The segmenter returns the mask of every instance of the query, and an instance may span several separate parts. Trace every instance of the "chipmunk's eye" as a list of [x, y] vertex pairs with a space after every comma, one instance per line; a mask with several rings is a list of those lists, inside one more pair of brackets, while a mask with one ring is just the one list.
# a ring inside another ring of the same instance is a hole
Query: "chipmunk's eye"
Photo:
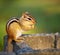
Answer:
[[31, 18], [26, 18], [29, 20], [31, 20]]

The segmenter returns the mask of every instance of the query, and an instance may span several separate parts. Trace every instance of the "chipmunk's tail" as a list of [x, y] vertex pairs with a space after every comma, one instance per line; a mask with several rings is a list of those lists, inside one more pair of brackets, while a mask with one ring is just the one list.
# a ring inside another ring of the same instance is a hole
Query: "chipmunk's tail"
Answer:
[[13, 50], [12, 39], [7, 38], [9, 39], [8, 40], [6, 50], [8, 52], [12, 52]]

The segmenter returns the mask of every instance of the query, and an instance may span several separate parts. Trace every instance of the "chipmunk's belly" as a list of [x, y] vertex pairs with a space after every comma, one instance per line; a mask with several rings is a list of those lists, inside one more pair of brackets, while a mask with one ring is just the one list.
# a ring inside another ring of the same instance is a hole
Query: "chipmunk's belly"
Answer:
[[21, 30], [17, 30], [16, 37], [17, 40], [22, 34], [22, 31]]

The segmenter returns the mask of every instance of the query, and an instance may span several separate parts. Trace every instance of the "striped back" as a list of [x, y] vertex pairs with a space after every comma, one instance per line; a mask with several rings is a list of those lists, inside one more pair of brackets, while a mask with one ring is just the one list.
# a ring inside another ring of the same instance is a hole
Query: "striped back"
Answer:
[[15, 17], [11, 17], [13, 18], [9, 19], [6, 25], [6, 31], [8, 29], [11, 23], [15, 22], [19, 23], [19, 19]]

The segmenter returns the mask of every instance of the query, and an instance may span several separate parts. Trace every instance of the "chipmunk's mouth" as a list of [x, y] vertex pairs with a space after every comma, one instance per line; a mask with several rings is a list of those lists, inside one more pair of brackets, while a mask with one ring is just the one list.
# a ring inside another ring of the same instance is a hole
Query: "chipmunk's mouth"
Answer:
[[34, 25], [30, 24], [30, 27], [33, 28], [34, 28]]

